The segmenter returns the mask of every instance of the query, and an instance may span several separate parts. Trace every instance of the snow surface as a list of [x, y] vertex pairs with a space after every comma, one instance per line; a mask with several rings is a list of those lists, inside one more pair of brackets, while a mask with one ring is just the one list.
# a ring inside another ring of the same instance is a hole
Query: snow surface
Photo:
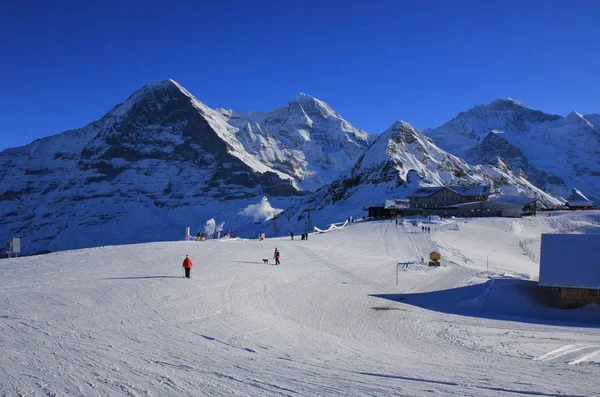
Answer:
[[[182, 241], [103, 247], [0, 260], [0, 395], [259, 396], [397, 396], [450, 395], [458, 396], [559, 395], [582, 396], [598, 395], [600, 360], [600, 307], [592, 306], [571, 310], [555, 309], [553, 289], [537, 287], [538, 265], [527, 257], [517, 243], [537, 237], [543, 232], [571, 228], [574, 223], [598, 225], [600, 212], [589, 211], [516, 219], [495, 218], [438, 220], [406, 219], [398, 224], [388, 221], [356, 221], [330, 233], [311, 234], [307, 242], [296, 239]], [[442, 254], [442, 267], [430, 267], [416, 262], [435, 249]], [[182, 278], [181, 263], [186, 253], [193, 259], [192, 280]], [[272, 266], [273, 248], [281, 250], [281, 266]], [[422, 224], [433, 228], [430, 234], [421, 233]], [[399, 262], [413, 262], [403, 270], [395, 265]]]

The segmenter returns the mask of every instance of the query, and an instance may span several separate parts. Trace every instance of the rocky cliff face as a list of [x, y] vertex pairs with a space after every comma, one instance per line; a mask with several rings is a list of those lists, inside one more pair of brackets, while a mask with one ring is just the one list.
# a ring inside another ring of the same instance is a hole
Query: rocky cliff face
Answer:
[[537, 168], [531, 164], [527, 158], [520, 149], [513, 145], [501, 136], [501, 134], [490, 132], [479, 145], [471, 147], [465, 154], [465, 160], [472, 164], [497, 164], [499, 158], [516, 173], [523, 177], [536, 186], [552, 190], [559, 188], [565, 188], [566, 184], [562, 179]]

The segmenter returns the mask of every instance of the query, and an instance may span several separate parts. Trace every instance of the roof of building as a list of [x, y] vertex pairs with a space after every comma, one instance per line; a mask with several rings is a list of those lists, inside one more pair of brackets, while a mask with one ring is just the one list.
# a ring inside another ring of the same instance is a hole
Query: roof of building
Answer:
[[581, 200], [574, 200], [566, 202], [568, 203], [565, 204], [570, 207], [594, 207], [595, 205], [595, 203], [591, 201]]
[[566, 205], [573, 207], [594, 207], [595, 203], [587, 198], [579, 189], [573, 188], [571, 194], [566, 200]]
[[501, 203], [520, 205], [524, 206], [537, 201], [537, 199], [528, 197], [519, 196], [499, 195], [500, 196], [489, 197], [489, 201]]
[[454, 186], [445, 186], [448, 188], [464, 196], [489, 196], [490, 192], [490, 187], [485, 185], [479, 185], [463, 186], [458, 185]]
[[456, 185], [454, 186], [443, 186], [421, 187], [414, 191], [409, 197], [428, 197], [442, 189], [446, 188], [451, 190], [462, 196], [488, 196], [490, 193], [490, 187], [488, 186], [475, 185], [469, 186], [462, 186]]
[[498, 210], [503, 209], [522, 209], [523, 205], [521, 204], [500, 202], [494, 201], [484, 200], [486, 201], [476, 201], [457, 204], [454, 205], [455, 208], [464, 210], [471, 209]]
[[552, 286], [578, 288], [600, 289], [600, 263], [597, 253], [600, 242], [600, 235], [588, 234], [542, 234], [541, 245], [541, 255], [539, 277], [539, 286]]
[[435, 193], [443, 188], [443, 186], [436, 186], [432, 187], [421, 187], [416, 190], [411, 194], [410, 193], [409, 197], [427, 197]]

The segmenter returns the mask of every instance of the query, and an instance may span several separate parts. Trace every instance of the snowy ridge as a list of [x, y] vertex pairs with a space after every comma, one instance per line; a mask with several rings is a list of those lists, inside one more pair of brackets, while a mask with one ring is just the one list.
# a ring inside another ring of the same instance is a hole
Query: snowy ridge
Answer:
[[238, 129], [228, 124], [226, 118], [222, 115], [204, 104], [177, 82], [171, 79], [167, 80], [151, 83], [135, 93], [124, 103], [109, 113], [110, 115], [119, 116], [125, 115], [145, 95], [150, 94], [155, 100], [158, 110], [162, 110], [161, 103], [156, 96], [156, 91], [169, 91], [174, 86], [189, 99], [194, 107], [204, 116], [206, 120], [218, 136], [228, 145], [227, 149], [230, 154], [234, 156], [254, 170], [261, 173], [270, 172], [275, 172], [280, 178], [293, 181], [292, 177], [267, 166], [249, 154], [236, 137]]

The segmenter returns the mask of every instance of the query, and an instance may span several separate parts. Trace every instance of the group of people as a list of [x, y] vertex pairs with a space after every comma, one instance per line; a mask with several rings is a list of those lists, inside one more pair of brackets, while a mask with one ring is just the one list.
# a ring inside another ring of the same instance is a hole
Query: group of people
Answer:
[[[206, 233], [202, 232], [198, 232], [196, 236], [196, 241], [204, 241], [208, 239], [209, 237]], [[226, 238], [234, 238], [238, 237], [238, 232], [236, 231], [232, 231], [230, 228], [225, 235]], [[217, 231], [217, 239], [221, 239], [221, 231]]]
[[[304, 232], [306, 233], [302, 233], [301, 238], [301, 240], [308, 240], [308, 232]], [[294, 240], [294, 236], [293, 229], [290, 233], [291, 240]]]
[[429, 226], [422, 226], [422, 232], [430, 233], [431, 229]]

